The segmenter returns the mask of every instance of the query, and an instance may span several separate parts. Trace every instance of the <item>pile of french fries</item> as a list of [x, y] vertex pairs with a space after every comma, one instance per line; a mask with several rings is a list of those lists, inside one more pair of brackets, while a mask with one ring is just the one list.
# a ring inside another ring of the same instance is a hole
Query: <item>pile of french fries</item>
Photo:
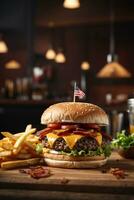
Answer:
[[4, 138], [0, 140], [0, 162], [1, 168], [6, 169], [8, 169], [20, 167], [37, 164], [40, 162], [40, 157], [36, 152], [36, 146], [39, 142], [39, 141], [38, 137], [34, 134], [36, 131], [36, 129], [31, 127], [33, 126], [30, 123], [28, 126], [27, 124], [25, 131], [20, 133], [14, 134], [9, 133], [11, 132], [1, 132], [1, 133], [4, 137]]

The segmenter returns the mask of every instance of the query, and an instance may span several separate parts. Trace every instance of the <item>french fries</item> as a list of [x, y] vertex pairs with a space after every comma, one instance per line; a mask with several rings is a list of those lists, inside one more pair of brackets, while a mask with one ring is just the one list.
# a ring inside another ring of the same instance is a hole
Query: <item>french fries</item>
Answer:
[[33, 126], [30, 124], [28, 125], [27, 125], [24, 132], [16, 133], [18, 134], [13, 134], [9, 132], [1, 132], [1, 134], [5, 137], [1, 140], [0, 141], [0, 158], [1, 168], [6, 169], [14, 168], [23, 166], [32, 165], [38, 162], [39, 162], [40, 158], [34, 158], [37, 157], [36, 150], [35, 151], [36, 146], [39, 142], [39, 140], [37, 136], [33, 134], [36, 132], [36, 129], [31, 127]]
[[13, 140], [15, 140], [14, 136], [10, 133], [8, 132], [1, 132], [2, 135]]
[[30, 158], [32, 159], [23, 160], [9, 161], [8, 161], [1, 163], [1, 168], [6, 169], [11, 169], [21, 167], [29, 166], [30, 165], [34, 165], [39, 163], [41, 159], [39, 158]]
[[17, 154], [21, 149], [22, 144], [23, 144], [27, 137], [29, 135], [35, 132], [36, 130], [37, 129], [33, 129], [29, 130], [27, 128], [23, 135], [20, 136], [16, 141], [14, 145], [13, 152], [13, 154]]

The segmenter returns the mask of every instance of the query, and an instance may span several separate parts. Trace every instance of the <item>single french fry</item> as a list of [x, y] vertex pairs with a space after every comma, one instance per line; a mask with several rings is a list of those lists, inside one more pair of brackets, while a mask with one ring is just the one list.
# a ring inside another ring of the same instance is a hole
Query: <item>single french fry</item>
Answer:
[[34, 128], [29, 131], [26, 130], [26, 132], [24, 132], [24, 134], [19, 137], [16, 141], [13, 148], [13, 154], [17, 154], [20, 150], [22, 145], [26, 139], [28, 135], [29, 135], [35, 132], [37, 130]]
[[19, 138], [20, 136], [24, 134], [24, 132], [20, 132], [15, 134], [14, 135], [15, 138]]
[[12, 155], [12, 151], [6, 150], [0, 152], [0, 157], [4, 157], [11, 156]]
[[37, 130], [33, 128], [34, 129], [32, 129], [29, 131], [24, 132], [24, 134], [19, 137], [16, 141], [15, 146], [14, 144], [14, 148], [18, 148], [25, 140], [27, 136], [35, 132]]
[[20, 132], [20, 133], [13, 134], [9, 132], [1, 132], [1, 133], [4, 137], [9, 138], [15, 140], [20, 137], [20, 136], [24, 134], [24, 132]]
[[2, 135], [13, 140], [15, 140], [14, 134], [13, 136], [10, 132], [1, 132]]
[[[5, 137], [13, 139], [16, 137], [20, 137], [23, 133], [24, 135], [24, 132], [20, 132], [20, 133], [13, 134], [9, 132], [1, 132], [1, 134]], [[32, 129], [32, 125], [30, 124], [26, 126], [25, 131], [26, 132]]]
[[20, 160], [11, 161], [3, 162], [1, 164], [1, 168], [6, 169], [11, 169], [15, 168], [28, 166], [32, 165], [39, 164], [41, 160], [40, 158], [30, 158], [32, 159]]
[[31, 130], [32, 129], [32, 125], [30, 124], [28, 124], [25, 129], [25, 132], [27, 132]]

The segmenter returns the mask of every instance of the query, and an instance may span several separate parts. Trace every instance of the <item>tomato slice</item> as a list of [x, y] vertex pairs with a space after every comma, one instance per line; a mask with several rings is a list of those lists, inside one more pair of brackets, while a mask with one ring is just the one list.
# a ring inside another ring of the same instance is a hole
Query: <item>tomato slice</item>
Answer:
[[61, 123], [51, 123], [46, 126], [49, 128], [56, 129], [60, 129], [61, 127]]

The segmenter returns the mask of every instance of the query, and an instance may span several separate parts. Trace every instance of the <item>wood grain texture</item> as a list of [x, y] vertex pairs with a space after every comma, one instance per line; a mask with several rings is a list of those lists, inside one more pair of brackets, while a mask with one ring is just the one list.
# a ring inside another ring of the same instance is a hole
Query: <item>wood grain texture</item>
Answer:
[[[34, 179], [29, 176], [25, 174], [21, 174], [18, 169], [16, 170], [0, 170], [0, 197], [8, 198], [9, 197], [13, 198], [16, 193], [15, 199], [23, 199], [26, 197], [34, 199], [73, 199], [76, 197], [78, 200], [83, 199], [88, 199], [90, 198], [98, 200], [99, 198], [105, 200], [107, 196], [109, 200], [116, 199], [118, 196], [118, 200], [133, 199], [134, 191], [134, 160], [127, 160], [120, 157], [117, 153], [113, 153], [108, 162], [107, 165], [102, 168], [96, 169], [81, 169], [83, 170], [77, 169], [68, 169], [54, 168], [50, 168], [51, 172], [51, 176], [47, 178], [42, 178], [38, 180]], [[109, 172], [109, 168], [118, 167], [125, 170], [127, 176], [123, 179], [118, 179]], [[106, 173], [101, 173], [106, 170]]]

